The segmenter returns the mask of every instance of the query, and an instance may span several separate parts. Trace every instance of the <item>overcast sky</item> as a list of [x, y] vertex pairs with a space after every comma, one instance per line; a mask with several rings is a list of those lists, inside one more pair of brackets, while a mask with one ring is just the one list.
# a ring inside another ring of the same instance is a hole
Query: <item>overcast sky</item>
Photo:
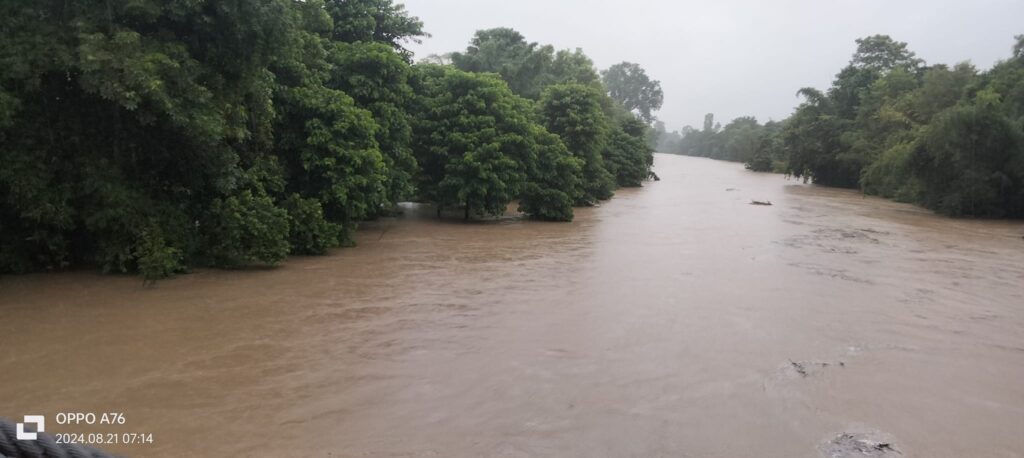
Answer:
[[955, 63], [968, 60], [983, 70], [1010, 55], [1015, 35], [1024, 33], [1024, 0], [980, 0], [955, 2], [943, 0], [714, 0], [692, 1], [652, 0], [395, 0], [424, 21], [426, 30], [433, 36], [419, 45], [409, 44], [417, 58], [465, 49], [473, 33], [481, 28], [510, 27], [522, 32], [529, 41], [555, 45], [556, 49], [582, 48], [600, 70], [623, 60], [639, 63], [653, 79], [660, 80], [665, 93], [664, 107], [657, 115], [674, 131], [685, 125], [701, 126], [704, 114], [712, 111], [723, 124], [736, 116], [753, 115], [760, 121], [785, 118], [800, 101], [794, 96], [799, 87], [810, 86], [825, 89], [853, 52], [856, 38], [883, 33], [903, 42], [929, 63]]

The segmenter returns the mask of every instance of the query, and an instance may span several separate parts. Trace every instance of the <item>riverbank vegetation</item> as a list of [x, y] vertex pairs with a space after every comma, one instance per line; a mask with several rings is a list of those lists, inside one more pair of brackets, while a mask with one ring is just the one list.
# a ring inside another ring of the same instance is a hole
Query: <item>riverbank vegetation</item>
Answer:
[[511, 28], [478, 31], [467, 50], [417, 65], [406, 45], [427, 36], [421, 21], [390, 0], [249, 0], [237, 2], [79, 2], [12, 0], [0, 5], [0, 205], [0, 273], [40, 271], [92, 264], [107, 272], [139, 272], [147, 278], [161, 278], [197, 265], [230, 266], [278, 263], [289, 254], [321, 254], [331, 247], [350, 244], [357, 223], [389, 213], [397, 202], [413, 199], [459, 210], [467, 218], [501, 214], [513, 200], [533, 219], [571, 221], [574, 207], [610, 198], [617, 186], [637, 186], [648, 176], [652, 158], [647, 124], [661, 104], [661, 87], [634, 64], [619, 64], [601, 75], [583, 52], [532, 44]]
[[927, 65], [904, 44], [880, 35], [857, 40], [857, 49], [848, 65], [842, 69], [826, 92], [806, 87], [797, 92], [804, 100], [787, 120], [759, 124], [755, 118], [741, 117], [721, 127], [709, 113], [701, 130], [687, 127], [680, 132], [669, 133], [659, 124], [659, 150], [743, 162], [750, 170], [782, 172], [824, 185], [862, 189], [866, 193], [914, 203], [947, 215], [1024, 218], [1024, 35], [1018, 36], [1010, 56], [987, 71], [980, 71], [968, 63]]

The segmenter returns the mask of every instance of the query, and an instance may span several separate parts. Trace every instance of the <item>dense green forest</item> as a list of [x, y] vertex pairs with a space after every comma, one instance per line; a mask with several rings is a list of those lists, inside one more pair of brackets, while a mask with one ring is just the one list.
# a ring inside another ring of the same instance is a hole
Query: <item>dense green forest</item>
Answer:
[[686, 126], [681, 132], [667, 132], [663, 124], [656, 124], [659, 151], [744, 162], [750, 170], [782, 172], [828, 186], [859, 188], [866, 193], [918, 204], [950, 216], [1024, 217], [1024, 35], [1018, 36], [1010, 57], [982, 73], [966, 62], [954, 66], [925, 64], [904, 43], [879, 35], [856, 40], [857, 48], [849, 64], [840, 71], [827, 92], [805, 87], [797, 92], [804, 100], [787, 120], [762, 124], [752, 117], [740, 117], [721, 127], [709, 113], [701, 130]]
[[95, 266], [107, 272], [139, 272], [147, 278], [160, 278], [197, 266], [274, 265], [290, 254], [321, 254], [331, 247], [350, 244], [357, 223], [392, 212], [397, 201], [418, 200], [457, 211], [467, 219], [501, 214], [516, 199], [521, 211], [538, 220], [570, 221], [574, 207], [610, 198], [617, 186], [637, 186], [651, 174], [650, 122], [662, 101], [661, 87], [634, 64], [622, 63], [600, 73], [584, 53], [531, 43], [512, 29], [479, 30], [466, 50], [417, 64], [405, 46], [426, 36], [423, 23], [391, 0], [88, 1], [10, 0], [0, 3], [0, 261], [0, 273], [62, 269], [73, 266]]

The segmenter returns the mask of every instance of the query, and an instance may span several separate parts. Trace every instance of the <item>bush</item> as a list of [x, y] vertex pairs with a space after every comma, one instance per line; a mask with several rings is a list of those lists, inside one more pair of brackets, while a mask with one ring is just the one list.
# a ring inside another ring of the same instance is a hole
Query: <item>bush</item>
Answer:
[[181, 250], [168, 246], [157, 228], [143, 231], [133, 253], [137, 261], [138, 271], [143, 275], [144, 279], [150, 281], [168, 277], [184, 269]]
[[862, 185], [865, 193], [891, 198], [903, 202], [916, 202], [918, 198], [918, 192], [917, 179], [913, 176], [910, 166], [910, 160], [916, 144], [915, 142], [907, 142], [898, 144], [887, 150], [864, 170], [862, 178]]
[[296, 254], [316, 255], [323, 254], [330, 248], [338, 245], [341, 229], [337, 224], [333, 224], [325, 220], [322, 207], [316, 199], [304, 199], [297, 194], [293, 194], [281, 204], [288, 213], [290, 231], [289, 236], [289, 242], [291, 246], [291, 253]]
[[639, 187], [648, 176], [650, 171], [650, 164], [648, 160], [650, 150], [644, 141], [631, 136], [620, 129], [613, 129], [609, 136], [604, 155], [604, 162], [608, 170], [615, 178], [617, 185], [625, 187]]
[[571, 155], [558, 137], [539, 126], [533, 126], [530, 138], [533, 144], [527, 169], [528, 181], [520, 198], [519, 211], [529, 214], [531, 218], [548, 221], [571, 221], [573, 217], [572, 205], [583, 196], [582, 160]]
[[556, 189], [543, 188], [535, 183], [528, 183], [519, 204], [519, 211], [528, 214], [532, 218], [547, 221], [572, 221], [574, 216], [572, 208], [573, 200], [565, 193]]
[[214, 265], [228, 267], [258, 263], [262, 264], [275, 265], [286, 257], [289, 251], [289, 230], [288, 213], [283, 209], [276, 207], [270, 198], [264, 195], [254, 195], [250, 190], [244, 190], [237, 195], [225, 198], [218, 198], [213, 201], [206, 218], [207, 250], [210, 260]]

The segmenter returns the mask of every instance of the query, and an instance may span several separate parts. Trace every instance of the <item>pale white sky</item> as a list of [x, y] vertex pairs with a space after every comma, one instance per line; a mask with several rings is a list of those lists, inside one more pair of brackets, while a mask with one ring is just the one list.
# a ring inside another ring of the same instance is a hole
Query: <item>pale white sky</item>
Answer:
[[557, 49], [582, 47], [600, 70], [623, 60], [641, 64], [652, 78], [661, 80], [666, 102], [658, 115], [672, 131], [687, 125], [701, 126], [704, 114], [712, 111], [723, 124], [737, 116], [754, 115], [761, 121], [785, 118], [799, 102], [794, 93], [803, 85], [825, 89], [853, 52], [856, 38], [880, 33], [908, 43], [911, 50], [930, 63], [953, 63], [969, 60], [982, 70], [1009, 56], [1015, 35], [1024, 33], [1024, 0], [982, 0], [957, 2], [945, 0], [788, 0], [768, 1], [714, 0], [692, 1], [650, 0], [395, 0], [424, 21], [426, 30], [433, 35], [420, 45], [410, 44], [417, 58], [465, 49], [475, 30], [502, 26], [517, 29], [530, 41], [554, 45]]

